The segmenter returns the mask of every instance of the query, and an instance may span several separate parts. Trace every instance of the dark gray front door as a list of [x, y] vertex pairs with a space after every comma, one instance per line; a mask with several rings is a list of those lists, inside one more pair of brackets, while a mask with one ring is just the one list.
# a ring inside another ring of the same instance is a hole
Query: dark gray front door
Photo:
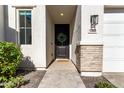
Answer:
[[56, 46], [56, 57], [61, 58], [68, 58], [69, 54], [69, 52], [68, 49], [69, 51], [69, 46]]
[[69, 24], [55, 24], [55, 46], [56, 52], [55, 50], [56, 54], [56, 58], [69, 58]]

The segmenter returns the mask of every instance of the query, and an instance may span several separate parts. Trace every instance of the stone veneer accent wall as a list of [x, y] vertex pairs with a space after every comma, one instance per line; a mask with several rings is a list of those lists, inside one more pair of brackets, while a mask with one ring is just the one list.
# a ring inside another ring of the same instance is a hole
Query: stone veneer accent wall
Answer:
[[79, 53], [78, 56], [80, 56], [76, 58], [78, 58], [78, 61], [80, 61], [80, 69], [78, 65], [78, 69], [82, 72], [101, 72], [102, 71], [102, 67], [103, 55], [103, 45], [80, 45], [78, 49], [79, 49]]

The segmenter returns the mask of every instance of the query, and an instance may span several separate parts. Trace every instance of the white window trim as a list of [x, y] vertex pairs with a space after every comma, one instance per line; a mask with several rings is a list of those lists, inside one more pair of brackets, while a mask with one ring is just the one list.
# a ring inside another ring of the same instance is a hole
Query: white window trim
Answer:
[[28, 9], [24, 8], [19, 8], [21, 9], [16, 9], [16, 15], [17, 13], [16, 18], [17, 16], [16, 20], [17, 18], [17, 24], [16, 22], [17, 28], [16, 26], [17, 30], [16, 31], [18, 32], [17, 39], [17, 43], [21, 45], [21, 46], [25, 45], [23, 46], [29, 45], [27, 46], [32, 45], [32, 41], [31, 42], [31, 44], [20, 44], [20, 28], [19, 30], [20, 26], [19, 22], [20, 24], [19, 15], [19, 11], [23, 10], [21, 11], [30, 10], [31, 12], [31, 39], [32, 39], [32, 8]]

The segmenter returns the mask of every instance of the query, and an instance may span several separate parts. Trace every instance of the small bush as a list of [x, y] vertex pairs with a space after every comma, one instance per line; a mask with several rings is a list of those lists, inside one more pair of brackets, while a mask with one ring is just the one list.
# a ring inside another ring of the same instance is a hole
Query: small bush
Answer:
[[0, 42], [0, 87], [11, 88], [18, 87], [26, 83], [28, 83], [28, 81], [24, 80], [23, 76], [15, 76], [15, 74], [23, 58], [23, 55], [19, 46], [18, 47], [15, 43], [7, 42]]
[[24, 80], [23, 76], [19, 76], [15, 78], [13, 77], [11, 77], [9, 81], [4, 84], [4, 87], [7, 88], [11, 88], [20, 87], [20, 86], [25, 84], [29, 82], [28, 80]]
[[21, 60], [22, 62], [23, 55], [19, 46], [18, 47], [15, 43], [5, 42], [0, 42], [0, 76], [1, 74], [0, 78], [0, 82], [7, 81], [7, 79], [15, 75], [17, 69], [20, 64]]
[[100, 82], [99, 81], [96, 85], [95, 83], [95, 88], [117, 88], [115, 86], [108, 82], [102, 82], [104, 81]]
[[7, 77], [3, 76], [0, 76], [0, 82], [7, 82], [8, 81]]

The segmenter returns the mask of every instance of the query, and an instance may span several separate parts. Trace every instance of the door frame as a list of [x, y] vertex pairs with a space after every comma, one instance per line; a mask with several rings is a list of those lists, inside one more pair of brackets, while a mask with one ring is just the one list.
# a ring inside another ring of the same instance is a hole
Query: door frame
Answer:
[[54, 46], [55, 44], [54, 48], [55, 46], [54, 56], [55, 54], [55, 59], [57, 59], [56, 54], [56, 46], [55, 41], [56, 43], [56, 37], [55, 39], [56, 35], [55, 34], [56, 34], [55, 27], [55, 25], [68, 25], [69, 27], [69, 31], [68, 29], [69, 33], [68, 36], [69, 36], [68, 49], [68, 57], [62, 58], [65, 59], [70, 59], [70, 24], [54, 24]]

